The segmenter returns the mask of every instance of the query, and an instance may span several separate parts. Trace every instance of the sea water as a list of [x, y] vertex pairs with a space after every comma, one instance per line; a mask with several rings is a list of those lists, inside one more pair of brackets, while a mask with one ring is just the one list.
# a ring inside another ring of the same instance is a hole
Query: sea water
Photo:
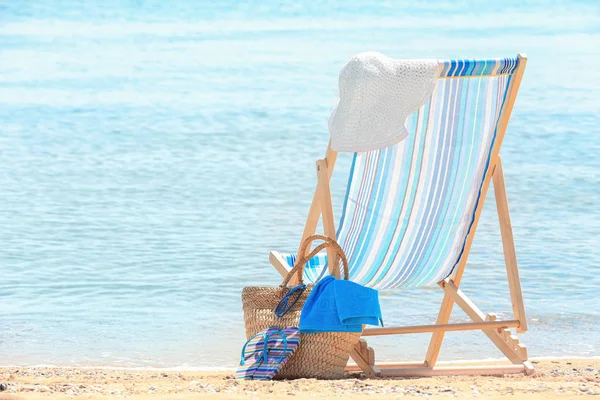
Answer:
[[[600, 23], [600, 9], [596, 1], [502, 2], [431, 1], [424, 3], [346, 1], [333, 5], [326, 2], [90, 1], [0, 1], [0, 365], [42, 364], [218, 368], [236, 366], [244, 337], [240, 295], [244, 285], [278, 285], [281, 278], [268, 263], [268, 250], [296, 250], [316, 182], [315, 160], [323, 156], [328, 140], [327, 119], [336, 98], [338, 71], [353, 53], [376, 50], [394, 58], [488, 58], [528, 53], [528, 65], [502, 150], [507, 189], [530, 331], [520, 337], [532, 356], [600, 356]], [[489, 195], [483, 211], [462, 286], [484, 312], [496, 312], [500, 318], [512, 318], [494, 199]], [[386, 325], [434, 323], [443, 292], [436, 288], [382, 292], [380, 296]], [[441, 359], [495, 358], [502, 356], [481, 332], [448, 333]], [[406, 335], [372, 340], [380, 360], [423, 359], [429, 335]], [[339, 215], [350, 158], [341, 153], [332, 182], [335, 212]], [[469, 321], [460, 310], [454, 310], [453, 321]]]

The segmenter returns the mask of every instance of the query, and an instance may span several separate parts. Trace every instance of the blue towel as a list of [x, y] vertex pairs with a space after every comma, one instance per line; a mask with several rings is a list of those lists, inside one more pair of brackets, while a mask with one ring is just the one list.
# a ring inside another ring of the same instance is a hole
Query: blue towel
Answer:
[[315, 286], [308, 297], [302, 310], [300, 320], [300, 333], [339, 332], [362, 332], [362, 324], [376, 325], [383, 324], [377, 291], [353, 282], [342, 280], [338, 280], [330, 275], [320, 280]]

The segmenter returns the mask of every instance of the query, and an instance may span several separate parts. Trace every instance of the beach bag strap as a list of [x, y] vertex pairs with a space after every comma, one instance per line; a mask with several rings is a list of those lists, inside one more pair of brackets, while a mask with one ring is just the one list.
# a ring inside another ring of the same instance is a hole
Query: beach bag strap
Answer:
[[[341, 260], [343, 267], [343, 279], [348, 280], [349, 276], [348, 265], [345, 253], [339, 244], [332, 238], [322, 235], [314, 234], [305, 239], [302, 244], [299, 255], [303, 255], [296, 262], [293, 268], [290, 270], [280, 286], [282, 289], [286, 287], [288, 283], [294, 274], [297, 274], [298, 282], [303, 285], [303, 274], [306, 263], [314, 256], [325, 248], [330, 247], [334, 250], [336, 256], [333, 262], [333, 269], [339, 268], [340, 260]], [[306, 250], [313, 241], [319, 239], [325, 242], [319, 245], [306, 256]]]

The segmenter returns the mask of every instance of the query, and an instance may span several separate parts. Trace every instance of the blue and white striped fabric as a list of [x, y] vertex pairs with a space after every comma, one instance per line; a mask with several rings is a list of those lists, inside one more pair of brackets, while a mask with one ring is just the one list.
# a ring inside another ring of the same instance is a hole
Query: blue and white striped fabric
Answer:
[[256, 334], [247, 341], [242, 350], [240, 365], [236, 371], [236, 379], [247, 380], [269, 380], [273, 378], [290, 359], [298, 348], [300, 344], [300, 332], [298, 328], [294, 327], [289, 327], [282, 329], [271, 327]]
[[[449, 276], [462, 254], [468, 233], [473, 223], [475, 210], [496, 137], [498, 123], [512, 76], [518, 64], [518, 58], [490, 60], [454, 60], [441, 62], [441, 73], [431, 99], [408, 119], [409, 136], [397, 145], [376, 151], [355, 154], [350, 173], [345, 202], [337, 233], [337, 239], [347, 255], [351, 280], [373, 288], [388, 288], [432, 285]], [[326, 262], [326, 254], [315, 256], [305, 270], [306, 280], [313, 281], [317, 278]], [[295, 260], [295, 255], [283, 255], [291, 266]]]
[[[320, 278], [321, 274], [327, 267], [327, 255], [325, 252], [321, 252], [310, 259], [307, 263], [304, 270], [304, 278], [310, 282], [316, 282]], [[290, 267], [292, 267], [295, 265], [297, 258], [297, 253], [287, 253], [282, 255]]]

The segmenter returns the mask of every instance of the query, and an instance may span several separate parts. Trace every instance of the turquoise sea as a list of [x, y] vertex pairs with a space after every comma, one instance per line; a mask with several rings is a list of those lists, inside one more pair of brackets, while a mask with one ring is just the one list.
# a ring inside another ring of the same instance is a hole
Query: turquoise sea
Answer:
[[[234, 367], [244, 340], [240, 295], [244, 285], [278, 285], [280, 278], [268, 262], [268, 250], [296, 250], [316, 180], [314, 161], [324, 153], [328, 140], [327, 119], [336, 99], [338, 71], [352, 54], [373, 50], [395, 58], [475, 58], [529, 55], [529, 61], [502, 152], [530, 331], [520, 337], [532, 356], [600, 356], [600, 4], [596, 1], [415, 2], [317, 1], [280, 2], [138, 1], [0, 1], [0, 365], [94, 365], [213, 368]], [[463, 283], [464, 290], [484, 310], [509, 319], [511, 315], [494, 200], [488, 197]], [[434, 323], [441, 298], [439, 288], [380, 293], [386, 325]], [[501, 356], [481, 333], [449, 333], [441, 359], [497, 358]], [[379, 359], [422, 359], [429, 336], [407, 335], [373, 340]], [[339, 213], [350, 158], [341, 154], [333, 182], [334, 202]], [[455, 309], [454, 321], [468, 321], [465, 315]]]

